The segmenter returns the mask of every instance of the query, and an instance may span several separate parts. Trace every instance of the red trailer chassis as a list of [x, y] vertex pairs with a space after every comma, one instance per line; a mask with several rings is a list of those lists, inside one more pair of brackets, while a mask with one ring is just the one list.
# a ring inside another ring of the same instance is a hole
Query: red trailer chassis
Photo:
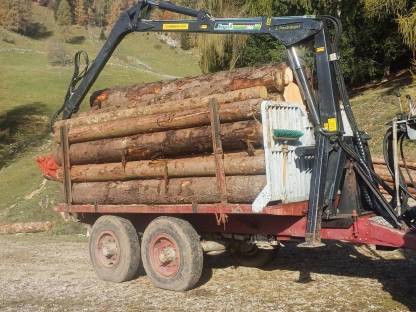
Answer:
[[[74, 205], [60, 204], [55, 208], [56, 212], [84, 215], [139, 215], [146, 216], [150, 219], [160, 215], [180, 216], [190, 220], [197, 231], [205, 233], [257, 234], [265, 234], [275, 236], [277, 240], [293, 240], [305, 238], [307, 206], [308, 208], [308, 201], [296, 203], [267, 206], [262, 213], [254, 214], [250, 204], [209, 204], [151, 205]], [[352, 217], [343, 228], [335, 228], [324, 222], [321, 231], [321, 238], [325, 240], [338, 240], [358, 244], [369, 244], [397, 248], [416, 249], [416, 233], [405, 230], [398, 230], [386, 225], [380, 224], [374, 221], [375, 214]]]

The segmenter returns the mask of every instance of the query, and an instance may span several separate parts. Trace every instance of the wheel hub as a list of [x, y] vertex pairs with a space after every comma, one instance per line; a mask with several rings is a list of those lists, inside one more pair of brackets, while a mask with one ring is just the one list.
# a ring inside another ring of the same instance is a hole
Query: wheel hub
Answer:
[[161, 234], [153, 239], [150, 245], [150, 258], [151, 264], [155, 271], [161, 275], [165, 277], [170, 277], [174, 276], [178, 273], [180, 265], [180, 256], [176, 242], [173, 238], [166, 234]]
[[114, 233], [110, 231], [105, 231], [98, 237], [96, 245], [96, 258], [103, 266], [108, 267], [112, 267], [118, 264], [120, 260], [120, 250], [119, 243]]

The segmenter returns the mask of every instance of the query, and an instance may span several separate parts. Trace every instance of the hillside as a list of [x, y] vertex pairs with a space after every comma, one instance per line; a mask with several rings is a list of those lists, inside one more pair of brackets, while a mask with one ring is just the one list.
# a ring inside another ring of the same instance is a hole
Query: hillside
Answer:
[[[95, 28], [89, 29], [74, 27], [63, 29], [56, 26], [52, 11], [44, 7], [34, 6], [33, 22], [38, 30], [31, 38], [0, 28], [0, 70], [1, 74], [0, 93], [0, 223], [5, 222], [32, 220], [57, 220], [57, 216], [52, 212], [52, 208], [61, 193], [54, 183], [44, 182], [35, 163], [36, 157], [48, 149], [50, 142], [48, 128], [49, 117], [61, 106], [73, 69], [72, 65], [64, 66], [51, 66], [48, 62], [51, 50], [57, 46], [70, 58], [79, 49], [87, 50], [92, 60], [104, 43], [99, 40], [100, 30]], [[156, 34], [131, 34], [121, 44], [94, 86], [93, 90], [116, 85], [125, 85], [199, 74], [198, 57], [177, 48], [172, 48], [160, 40]], [[89, 103], [83, 103], [83, 108], [87, 107]], [[65, 40], [76, 43], [65, 43]]]

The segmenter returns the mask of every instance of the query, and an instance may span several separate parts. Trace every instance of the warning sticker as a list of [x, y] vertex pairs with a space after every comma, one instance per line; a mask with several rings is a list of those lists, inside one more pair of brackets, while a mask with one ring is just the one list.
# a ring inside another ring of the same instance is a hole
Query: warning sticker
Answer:
[[336, 132], [337, 130], [337, 119], [335, 118], [330, 118], [329, 117], [328, 122], [327, 130], [331, 132]]
[[216, 22], [214, 30], [233, 31], [244, 31], [261, 30], [262, 24], [263, 23], [217, 23]]
[[180, 23], [182, 24], [177, 23], [174, 23], [170, 24], [163, 24], [163, 30], [188, 30], [189, 28], [189, 24], [187, 23]]

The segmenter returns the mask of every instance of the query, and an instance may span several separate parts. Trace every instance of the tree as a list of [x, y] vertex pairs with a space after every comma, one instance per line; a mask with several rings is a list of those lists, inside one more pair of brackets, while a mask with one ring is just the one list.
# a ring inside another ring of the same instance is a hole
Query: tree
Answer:
[[0, 24], [10, 31], [20, 32], [25, 33], [27, 30], [30, 24], [32, 8], [32, 0], [2, 0], [0, 3]]
[[[288, 0], [257, 0], [201, 0], [198, 7], [203, 7], [217, 16], [271, 16], [312, 15], [332, 15], [340, 18], [344, 27], [340, 45], [342, 67], [348, 84], [353, 85], [384, 77], [391, 71], [405, 68], [410, 64], [409, 51], [404, 44], [398, 31], [394, 16], [390, 13], [377, 18], [366, 14], [365, 1], [376, 1], [386, 10], [386, 1], [372, 0], [359, 0], [355, 1], [345, 0]], [[200, 64], [204, 73], [236, 67], [241, 67], [273, 62], [287, 61], [285, 48], [275, 40], [266, 37], [250, 36], [229, 36], [206, 35], [198, 37], [197, 45], [200, 51], [201, 57]], [[314, 62], [311, 54], [308, 61], [313, 70]], [[416, 31], [415, 25], [409, 22], [409, 30]], [[386, 0], [389, 5], [395, 4], [397, 0]], [[412, 37], [416, 38], [416, 34]]]
[[73, 18], [71, 12], [71, 8], [67, 0], [61, 0], [58, 7], [56, 14], [56, 20], [58, 24], [58, 25], [65, 26], [72, 25], [73, 21]]
[[111, 8], [109, 14], [107, 18], [107, 24], [111, 26], [115, 24], [119, 18], [121, 13], [123, 9], [123, 4], [121, 0], [114, 0], [111, 6]]
[[85, 0], [78, 0], [76, 1], [75, 12], [75, 22], [78, 26], [79, 25], [83, 26], [88, 24], [88, 14], [87, 9], [85, 5]]
[[404, 43], [410, 48], [413, 54], [413, 58], [416, 58], [416, 2], [412, 0], [386, 0], [382, 1], [374, 0], [365, 0], [365, 6], [366, 12], [372, 17], [384, 18], [387, 15], [395, 15], [399, 30], [402, 35]]

